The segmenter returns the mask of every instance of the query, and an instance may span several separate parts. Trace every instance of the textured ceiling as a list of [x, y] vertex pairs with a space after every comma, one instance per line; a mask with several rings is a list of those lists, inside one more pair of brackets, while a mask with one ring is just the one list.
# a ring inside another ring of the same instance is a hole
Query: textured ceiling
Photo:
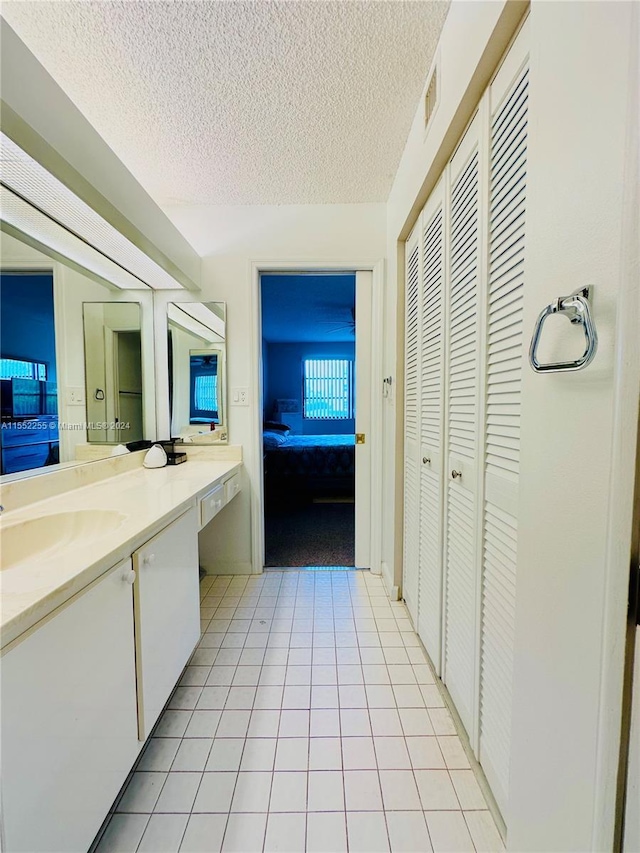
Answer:
[[301, 0], [258, 0], [254, 2], [111, 0], [9, 0], [1, 5], [4, 17], [158, 204], [259, 204], [380, 202], [387, 198], [448, 7], [448, 2], [389, 0]]

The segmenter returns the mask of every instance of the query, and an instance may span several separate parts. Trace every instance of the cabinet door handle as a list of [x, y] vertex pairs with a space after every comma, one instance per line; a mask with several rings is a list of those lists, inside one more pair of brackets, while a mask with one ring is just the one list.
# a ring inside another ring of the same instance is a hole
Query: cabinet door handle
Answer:
[[134, 583], [136, 578], [136, 574], [134, 569], [126, 569], [122, 574], [122, 580], [126, 583], [130, 585]]
[[423, 464], [429, 464], [431, 463], [431, 459], [425, 456], [422, 459]]
[[154, 553], [147, 555], [143, 558], [143, 564], [148, 565], [152, 565], [155, 561], [156, 557]]
[[451, 472], [451, 476], [453, 479], [462, 478], [462, 471], [452, 470]]

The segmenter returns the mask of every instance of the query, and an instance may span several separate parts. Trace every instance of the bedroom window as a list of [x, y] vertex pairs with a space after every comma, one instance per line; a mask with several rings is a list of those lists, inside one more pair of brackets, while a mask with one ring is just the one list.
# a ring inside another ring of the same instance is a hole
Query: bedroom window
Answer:
[[348, 359], [305, 359], [303, 365], [303, 416], [308, 419], [350, 419], [354, 417], [354, 378], [353, 361]]
[[11, 358], [0, 358], [0, 379], [23, 378], [38, 380], [46, 380], [47, 376], [47, 369], [45, 363], [27, 360], [22, 360]]

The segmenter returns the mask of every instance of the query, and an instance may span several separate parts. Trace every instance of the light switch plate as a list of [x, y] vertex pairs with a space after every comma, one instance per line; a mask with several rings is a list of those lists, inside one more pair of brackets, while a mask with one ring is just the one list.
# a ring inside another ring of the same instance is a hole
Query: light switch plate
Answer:
[[76, 405], [80, 406], [85, 404], [85, 392], [84, 388], [79, 386], [75, 387], [69, 386], [66, 391], [66, 399], [67, 405]]
[[245, 387], [236, 387], [231, 389], [231, 405], [236, 406], [249, 406], [249, 390]]

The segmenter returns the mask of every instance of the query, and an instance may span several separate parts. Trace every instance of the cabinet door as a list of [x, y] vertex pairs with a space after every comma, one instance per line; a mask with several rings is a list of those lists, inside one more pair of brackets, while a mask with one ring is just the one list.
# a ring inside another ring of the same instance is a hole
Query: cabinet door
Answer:
[[172, 691], [200, 636], [197, 513], [194, 507], [171, 524], [134, 554], [134, 565], [136, 569], [135, 596], [136, 656], [138, 682], [140, 740], [148, 736]]
[[418, 630], [438, 674], [441, 670], [442, 597], [442, 516], [444, 457], [443, 451], [444, 415], [445, 264], [444, 180], [441, 180], [432, 193], [422, 215], [423, 251], [421, 286], [420, 428], [419, 493], [420, 504], [419, 538], [419, 605]]
[[419, 450], [419, 400], [420, 326], [420, 228], [416, 227], [406, 243], [405, 345], [405, 403], [404, 468], [404, 540], [403, 563], [403, 597], [416, 629], [418, 624], [418, 576], [420, 511], [418, 454]]
[[1, 664], [2, 706], [2, 796], [4, 837], [7, 853], [85, 852], [93, 840], [138, 754], [131, 566], [130, 559], [112, 571], [3, 656]]
[[450, 205], [448, 262], [447, 423], [446, 446], [447, 451], [445, 561], [445, 616], [443, 677], [469, 735], [472, 731], [476, 701], [477, 598], [478, 570], [476, 559], [477, 527], [477, 479], [479, 446], [479, 381], [480, 235], [479, 116], [475, 116], [450, 163]]

